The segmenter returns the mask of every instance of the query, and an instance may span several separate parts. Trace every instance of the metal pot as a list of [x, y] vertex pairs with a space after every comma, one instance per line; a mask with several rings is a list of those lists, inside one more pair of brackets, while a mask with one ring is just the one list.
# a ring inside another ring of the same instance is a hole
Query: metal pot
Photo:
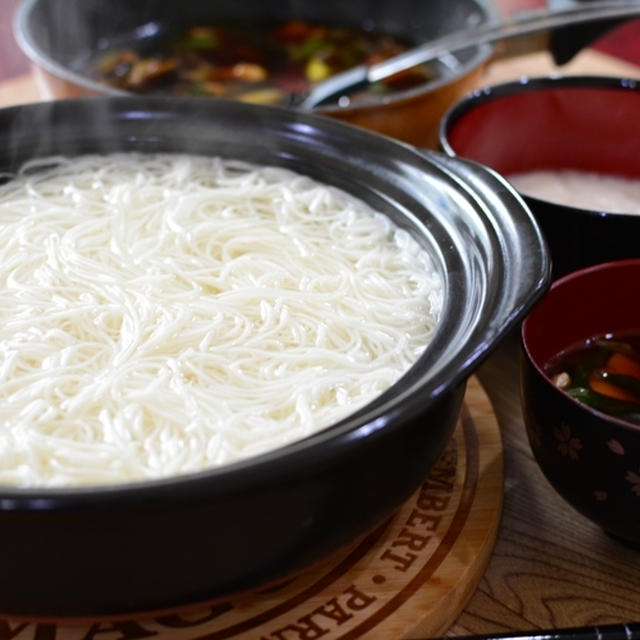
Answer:
[[[484, 23], [497, 15], [491, 3], [484, 0], [397, 0], [391, 3], [378, 0], [303, 2], [299, 0], [277, 0], [266, 3], [259, 0], [239, 2], [203, 2], [199, 0], [146, 0], [138, 2], [118, 0], [25, 0], [16, 13], [15, 35], [24, 52], [32, 61], [40, 77], [40, 83], [49, 97], [62, 98], [96, 94], [114, 94], [118, 91], [97, 82], [88, 76], [86, 64], [99, 48], [109, 44], [135, 44], [150, 38], [149, 34], [177, 29], [182, 25], [219, 23], [250, 18], [258, 22], [284, 20], [294, 17], [330, 24], [334, 23], [392, 34], [414, 43], [424, 42], [452, 31]], [[433, 80], [411, 90], [399, 91], [384, 97], [370, 97], [352, 102], [348, 107], [330, 106], [319, 108], [319, 112], [425, 147], [437, 148], [437, 124], [450, 104], [476, 85], [493, 48], [487, 46], [472, 46], [464, 50], [444, 57], [433, 65]], [[147, 29], [135, 30], [142, 25], [147, 25]]]
[[28, 158], [110, 151], [187, 152], [235, 157], [261, 164], [281, 165], [349, 191], [391, 218], [430, 251], [446, 285], [441, 323], [429, 348], [401, 380], [371, 404], [336, 425], [289, 446], [228, 466], [163, 480], [118, 485], [62, 489], [24, 489], [0, 487], [0, 556], [7, 580], [0, 581], [0, 613], [24, 616], [98, 616], [149, 611], [214, 599], [264, 584], [306, 568], [379, 525], [418, 487], [448, 441], [458, 416], [466, 379], [543, 293], [549, 283], [549, 262], [541, 233], [523, 202], [502, 178], [478, 165], [415, 148], [329, 118], [223, 100], [128, 97], [75, 99], [0, 109], [0, 171], [12, 171]]

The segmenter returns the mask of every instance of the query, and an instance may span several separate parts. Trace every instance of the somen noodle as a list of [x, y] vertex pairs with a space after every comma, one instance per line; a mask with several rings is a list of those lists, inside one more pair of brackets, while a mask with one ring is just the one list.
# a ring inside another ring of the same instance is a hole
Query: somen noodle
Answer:
[[423, 352], [438, 323], [443, 287], [427, 252], [383, 215], [348, 194], [285, 169], [254, 166], [235, 161], [186, 155], [124, 153], [31, 161], [0, 189], [0, 483], [24, 486], [57, 486], [108, 483], [162, 477], [229, 463], [298, 440], [353, 413], [393, 384]]

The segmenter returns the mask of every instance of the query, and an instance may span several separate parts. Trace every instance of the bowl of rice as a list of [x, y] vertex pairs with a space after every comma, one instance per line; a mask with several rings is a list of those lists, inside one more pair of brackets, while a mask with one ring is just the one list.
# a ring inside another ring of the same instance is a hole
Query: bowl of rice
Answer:
[[165, 610], [224, 597], [271, 583], [314, 564], [380, 525], [417, 488], [446, 445], [457, 420], [467, 378], [544, 292], [551, 276], [545, 243], [532, 215], [505, 181], [476, 164], [417, 149], [337, 121], [279, 108], [193, 98], [114, 97], [76, 99], [0, 109], [0, 233], [2, 237], [0, 361], [2, 431], [0, 438], [0, 532], [8, 580], [0, 588], [0, 613], [44, 617], [88, 617]]
[[640, 105], [640, 87], [635, 79], [587, 76], [559, 76], [523, 79], [474, 91], [451, 107], [441, 122], [440, 145], [447, 154], [474, 160], [494, 169], [507, 178], [523, 197], [541, 225], [551, 252], [554, 278], [597, 263], [640, 256], [640, 248], [635, 238], [640, 231], [640, 164], [636, 150], [640, 141], [640, 130], [635, 123]]

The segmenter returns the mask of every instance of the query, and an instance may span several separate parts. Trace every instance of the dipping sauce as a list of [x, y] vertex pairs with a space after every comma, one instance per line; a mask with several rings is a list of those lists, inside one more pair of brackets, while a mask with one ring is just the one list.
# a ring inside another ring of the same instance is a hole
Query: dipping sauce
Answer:
[[[303, 91], [339, 72], [360, 64], [374, 64], [406, 50], [410, 44], [392, 36], [341, 26], [318, 24], [300, 20], [291, 20], [270, 25], [249, 23], [222, 25], [195, 25], [168, 36], [154, 38], [144, 44], [115, 48], [100, 57], [92, 66], [99, 80], [119, 89], [145, 93], [156, 92], [184, 95], [225, 97], [260, 103], [278, 103], [290, 94]], [[419, 85], [432, 77], [425, 66], [399, 74], [384, 82], [372, 86], [370, 91], [382, 94]]]
[[575, 170], [538, 170], [529, 172], [509, 175], [508, 179], [518, 191], [529, 196], [568, 206], [591, 210], [632, 214], [640, 214], [640, 180], [618, 176]]
[[640, 426], [640, 333], [594, 337], [559, 354], [545, 366], [545, 372], [556, 386], [586, 405], [612, 416]]

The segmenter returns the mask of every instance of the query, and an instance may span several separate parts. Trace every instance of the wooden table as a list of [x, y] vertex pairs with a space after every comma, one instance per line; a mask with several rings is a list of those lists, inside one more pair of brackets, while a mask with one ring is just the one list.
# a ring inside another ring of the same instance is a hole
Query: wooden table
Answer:
[[[479, 377], [493, 403], [503, 435], [505, 476], [503, 516], [494, 552], [482, 582], [447, 635], [485, 634], [584, 625], [599, 625], [640, 620], [640, 552], [633, 551], [610, 539], [595, 526], [572, 510], [550, 487], [532, 457], [526, 438], [519, 402], [519, 336], [514, 332], [481, 367]], [[483, 81], [484, 85], [527, 75], [547, 74], [552, 72], [624, 75], [640, 78], [640, 68], [587, 49], [562, 69], [555, 69], [549, 55], [543, 52], [497, 61], [489, 67]], [[6, 105], [41, 99], [41, 93], [29, 73], [0, 82], [0, 104]]]

